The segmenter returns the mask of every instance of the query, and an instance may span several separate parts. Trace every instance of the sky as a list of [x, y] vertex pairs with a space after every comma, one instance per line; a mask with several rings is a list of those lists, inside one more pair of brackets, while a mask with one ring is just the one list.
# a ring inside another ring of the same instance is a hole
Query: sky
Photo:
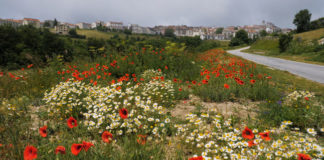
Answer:
[[138, 24], [142, 26], [169, 25], [207, 26], [220, 27], [244, 25], [261, 24], [263, 20], [271, 22], [282, 28], [295, 28], [293, 21], [295, 14], [302, 9], [308, 9], [312, 15], [312, 20], [317, 18], [324, 17], [324, 0], [0, 0], [0, 18], [8, 18], [21, 19], [25, 17], [30, 18], [36, 18], [41, 20], [52, 19], [56, 18], [59, 21], [72, 23], [85, 22], [90, 23], [99, 20], [106, 21], [120, 21], [126, 24]]

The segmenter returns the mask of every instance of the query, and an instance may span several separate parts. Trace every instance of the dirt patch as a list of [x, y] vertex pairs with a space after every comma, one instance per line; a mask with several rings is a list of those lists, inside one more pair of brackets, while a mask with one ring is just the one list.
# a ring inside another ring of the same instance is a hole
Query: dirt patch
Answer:
[[199, 110], [202, 112], [209, 112], [213, 111], [221, 114], [226, 118], [231, 116], [232, 115], [245, 119], [248, 117], [252, 118], [256, 116], [257, 106], [260, 102], [246, 102], [242, 103], [236, 102], [202, 102], [198, 97], [191, 95], [190, 94], [189, 100], [183, 100], [179, 102], [176, 106], [176, 107], [171, 110], [171, 115], [178, 118], [183, 119], [185, 118], [185, 115]]

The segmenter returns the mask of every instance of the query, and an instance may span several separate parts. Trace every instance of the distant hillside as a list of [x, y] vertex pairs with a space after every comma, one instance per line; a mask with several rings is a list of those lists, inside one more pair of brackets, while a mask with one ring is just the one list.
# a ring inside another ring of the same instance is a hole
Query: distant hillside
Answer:
[[83, 30], [77, 30], [77, 34], [81, 35], [85, 35], [87, 37], [85, 38], [90, 38], [105, 39], [105, 40], [110, 38], [117, 34], [120, 36], [122, 35], [124, 36], [123, 34], [119, 33], [106, 32], [102, 32], [95, 30], [85, 30], [81, 29]]
[[254, 43], [252, 45], [251, 44], [250, 51], [259, 52], [257, 51], [264, 52], [279, 52], [279, 46], [278, 48], [279, 42], [278, 44], [278, 39], [260, 39], [258, 40]]
[[310, 41], [315, 40], [317, 40], [324, 37], [324, 28], [319, 28], [321, 29], [318, 29], [306, 32], [301, 33], [294, 35], [294, 37], [296, 40], [299, 36], [302, 40]]

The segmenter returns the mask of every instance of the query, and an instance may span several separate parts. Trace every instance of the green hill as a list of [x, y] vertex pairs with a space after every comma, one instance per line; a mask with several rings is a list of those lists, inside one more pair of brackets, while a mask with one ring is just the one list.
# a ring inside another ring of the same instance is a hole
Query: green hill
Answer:
[[95, 30], [87, 30], [81, 29], [83, 30], [78, 29], [80, 30], [77, 30], [77, 34], [82, 35], [84, 35], [88, 38], [94, 38], [101, 39], [105, 39], [105, 40], [110, 38], [113, 37], [113, 36], [118, 34], [120, 36], [126, 36], [122, 33], [118, 33], [108, 32], [102, 32]]
[[252, 45], [251, 43], [250, 49], [246, 50], [247, 52], [259, 54], [271, 54], [278, 53], [279, 51], [278, 44], [279, 46], [278, 39], [276, 38], [274, 39], [260, 39], [255, 42]]
[[301, 33], [294, 35], [294, 38], [297, 39], [298, 37], [302, 39], [303, 40], [309, 41], [316, 40], [317, 40], [324, 37], [324, 28], [319, 28], [321, 29], [318, 29], [302, 33]]

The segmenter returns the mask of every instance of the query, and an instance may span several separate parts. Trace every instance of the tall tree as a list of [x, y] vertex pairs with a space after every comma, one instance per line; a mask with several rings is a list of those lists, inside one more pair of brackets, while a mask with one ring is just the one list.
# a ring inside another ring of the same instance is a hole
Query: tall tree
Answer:
[[55, 26], [59, 25], [58, 24], [58, 22], [55, 17], [53, 24]]
[[248, 33], [244, 30], [240, 29], [242, 30], [240, 30], [236, 33], [235, 38], [237, 38], [247, 44], [248, 43], [249, 43]]
[[311, 13], [306, 9], [302, 10], [300, 10], [295, 16], [295, 18], [293, 22], [297, 27], [297, 33], [299, 33], [307, 31], [310, 29], [310, 25]]

